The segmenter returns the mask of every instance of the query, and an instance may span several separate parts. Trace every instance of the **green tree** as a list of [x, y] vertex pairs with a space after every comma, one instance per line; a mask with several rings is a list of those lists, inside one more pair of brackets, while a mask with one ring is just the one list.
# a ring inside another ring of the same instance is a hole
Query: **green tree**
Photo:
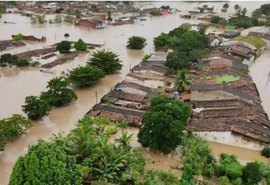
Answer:
[[186, 33], [189, 29], [181, 27], [178, 27], [170, 31], [168, 35], [171, 37], [176, 37], [180, 38], [184, 33]]
[[217, 171], [220, 176], [227, 176], [230, 180], [237, 179], [237, 178], [242, 176], [242, 167], [240, 163], [237, 159], [235, 155], [221, 154], [219, 164], [220, 162], [220, 164], [217, 169], [219, 171]]
[[241, 9], [241, 7], [237, 4], [236, 3], [234, 7], [235, 11], [235, 14], [238, 14]]
[[179, 51], [185, 52], [187, 55], [191, 54], [189, 53], [195, 49], [205, 49], [210, 47], [210, 42], [208, 37], [199, 33], [199, 32], [192, 30], [190, 30], [183, 34], [180, 38], [179, 47], [178, 46]]
[[185, 92], [183, 91], [188, 90], [191, 84], [191, 83], [187, 78], [186, 72], [183, 70], [179, 72], [175, 81], [175, 86], [174, 86], [176, 90], [178, 90], [180, 92]]
[[166, 48], [164, 49], [168, 49], [170, 43], [169, 40], [169, 36], [167, 34], [163, 33], [162, 32], [159, 36], [154, 38], [154, 45], [156, 50], [162, 49]]
[[69, 75], [68, 78], [71, 83], [72, 84], [77, 87], [89, 87], [95, 85], [99, 79], [105, 76], [103, 71], [100, 69], [96, 67], [88, 65], [87, 65], [84, 67], [81, 66], [76, 68], [71, 71], [69, 71]]
[[225, 19], [219, 16], [213, 16], [210, 18], [210, 22], [214, 24], [223, 24], [227, 21]]
[[9, 185], [35, 184], [45, 184], [78, 185], [82, 185], [82, 178], [80, 173], [78, 169], [75, 164], [75, 159], [71, 156], [66, 154], [64, 150], [53, 142], [47, 142], [40, 140], [37, 144], [31, 147], [26, 155], [18, 159], [13, 169], [10, 179]]
[[0, 150], [1, 152], [4, 148], [6, 142], [15, 139], [20, 136], [26, 133], [26, 132], [30, 127], [32, 125], [30, 121], [21, 115], [15, 114], [11, 116], [11, 117], [0, 120]]
[[258, 18], [263, 14], [260, 8], [257, 9], [252, 12], [252, 17], [257, 18]]
[[29, 119], [36, 120], [40, 119], [45, 116], [49, 114], [49, 112], [51, 109], [48, 103], [48, 102], [45, 101], [40, 99], [39, 97], [33, 96], [27, 96], [25, 99], [25, 105], [22, 106], [23, 110], [27, 115]]
[[184, 103], [179, 101], [175, 101], [168, 97], [160, 96], [162, 97], [156, 97], [152, 99], [151, 103], [151, 107], [145, 114], [143, 120], [143, 125], [140, 129], [138, 135], [138, 141], [145, 147], [150, 147], [151, 149], [158, 150], [164, 153], [168, 153], [175, 149], [179, 145], [181, 141], [181, 134], [187, 123], [187, 121], [191, 115], [191, 109]]
[[100, 50], [101, 51], [94, 52], [92, 56], [89, 60], [89, 62], [88, 64], [96, 67], [104, 71], [105, 74], [112, 74], [122, 69], [122, 62], [115, 53], [114, 53], [110, 51]]
[[268, 16], [269, 14], [270, 16], [270, 4], [263, 4], [265, 5], [261, 5], [260, 9], [263, 14]]
[[74, 129], [68, 137], [68, 146], [67, 146], [69, 153], [76, 156], [78, 164], [80, 164], [80, 170], [83, 175], [85, 183], [90, 183], [97, 181], [104, 181], [109, 183], [118, 184], [133, 184], [133, 183], [137, 177], [142, 175], [145, 163], [144, 160], [138, 150], [135, 150], [130, 147], [129, 144], [130, 137], [126, 135], [118, 139], [116, 144], [111, 144], [108, 140], [108, 136], [105, 129], [104, 129], [107, 124], [108, 126], [108, 121], [103, 119], [91, 118], [86, 115], [79, 123], [76, 129]]
[[16, 41], [20, 41], [25, 39], [25, 36], [23, 34], [19, 33], [20, 34], [12, 35], [12, 38]]
[[59, 43], [58, 43], [56, 48], [60, 53], [64, 54], [69, 53], [69, 52], [71, 48], [71, 43], [68, 41], [63, 41]]
[[189, 67], [188, 58], [185, 53], [177, 51], [172, 51], [174, 52], [169, 53], [167, 57], [167, 60], [165, 64], [167, 67], [173, 70], [178, 70], [185, 69]]
[[85, 42], [81, 39], [80, 39], [74, 44], [74, 48], [78, 51], [86, 51], [87, 50], [87, 46]]
[[137, 36], [134, 36], [130, 37], [127, 44], [127, 48], [132, 49], [141, 49], [146, 45], [145, 41], [146, 43], [146, 39], [142, 37]]
[[266, 157], [269, 158], [270, 158], [270, 148], [268, 147], [267, 147], [263, 148], [263, 150], [261, 151], [261, 155]]
[[262, 174], [260, 170], [260, 166], [259, 163], [255, 162], [249, 162], [251, 163], [247, 163], [247, 164], [243, 169], [243, 181], [244, 181], [246, 185], [254, 185], [258, 183], [262, 180]]
[[227, 3], [226, 2], [223, 6], [224, 9], [228, 9], [229, 8], [229, 4]]
[[41, 99], [47, 102], [51, 106], [55, 106], [57, 107], [69, 104], [77, 99], [77, 96], [73, 90], [69, 87], [69, 83], [66, 77], [60, 76], [62, 77], [58, 77], [54, 78], [48, 82], [47, 89], [48, 87], [48, 91], [42, 92], [40, 98]]
[[231, 18], [228, 20], [229, 24], [234, 26], [238, 28], [247, 28], [258, 25], [258, 20], [255, 18], [251, 18], [247, 16], [241, 15], [240, 15], [237, 17]]

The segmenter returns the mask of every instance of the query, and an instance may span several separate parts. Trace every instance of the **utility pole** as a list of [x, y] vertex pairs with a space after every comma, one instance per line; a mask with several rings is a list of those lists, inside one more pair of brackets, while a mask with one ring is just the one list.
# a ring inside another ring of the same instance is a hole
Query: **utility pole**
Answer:
[[96, 105], [97, 103], [97, 91], [95, 91], [96, 101]]

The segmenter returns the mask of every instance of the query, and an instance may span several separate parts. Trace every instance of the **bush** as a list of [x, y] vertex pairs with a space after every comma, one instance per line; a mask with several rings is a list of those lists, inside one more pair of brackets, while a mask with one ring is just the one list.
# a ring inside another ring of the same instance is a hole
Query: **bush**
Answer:
[[142, 49], [146, 44], [145, 45], [146, 40], [145, 38], [137, 36], [133, 36], [131, 37], [130, 37], [128, 41], [127, 48], [132, 49]]
[[12, 35], [12, 37], [15, 41], [19, 41], [24, 40], [25, 36], [20, 33], [16, 35]]
[[71, 43], [68, 41], [63, 41], [59, 43], [58, 43], [56, 48], [60, 53], [64, 54], [69, 53], [69, 52], [71, 48]]
[[81, 39], [80, 39], [74, 44], [74, 48], [78, 51], [86, 51], [87, 50], [87, 46], [85, 42]]
[[72, 84], [77, 87], [89, 87], [95, 85], [99, 79], [105, 76], [104, 72], [100, 69], [93, 66], [87, 65], [84, 67], [78, 67], [69, 72], [68, 78], [71, 83]]
[[191, 114], [191, 109], [187, 105], [182, 102], [173, 100], [167, 97], [162, 96], [160, 97], [156, 97], [152, 99], [151, 103], [151, 107], [144, 115], [143, 121], [143, 125], [140, 129], [138, 135], [138, 141], [145, 147], [150, 147], [151, 149], [158, 150], [164, 153], [169, 153], [173, 150], [180, 144], [182, 131], [184, 129]]
[[26, 133], [26, 131], [30, 128], [31, 124], [31, 123], [29, 120], [22, 116], [17, 114], [13, 114], [12, 117], [0, 120], [0, 151], [4, 150], [5, 144], [7, 142], [17, 138], [18, 137]]
[[154, 38], [154, 42], [155, 50], [164, 49], [168, 49], [170, 44], [170, 40], [169, 42], [170, 36], [167, 34], [163, 33], [162, 32], [159, 36]]
[[121, 61], [116, 54], [110, 51], [100, 50], [101, 51], [94, 52], [92, 56], [89, 60], [89, 62], [88, 64], [96, 67], [104, 71], [105, 74], [111, 74], [116, 72], [122, 69], [122, 66]]
[[29, 119], [36, 120], [40, 119], [45, 116], [49, 114], [49, 112], [51, 109], [48, 103], [48, 102], [45, 101], [35, 96], [27, 96], [25, 99], [25, 105], [22, 106], [23, 110], [27, 115]]
[[267, 158], [270, 158], [270, 148], [268, 147], [267, 147], [263, 148], [263, 150], [261, 151], [261, 155]]
[[240, 163], [237, 159], [236, 156], [232, 155], [225, 154], [221, 154], [219, 164], [220, 162], [220, 164], [217, 169], [217, 172], [219, 176], [226, 176], [231, 180], [237, 179], [237, 178], [242, 176], [242, 167]]

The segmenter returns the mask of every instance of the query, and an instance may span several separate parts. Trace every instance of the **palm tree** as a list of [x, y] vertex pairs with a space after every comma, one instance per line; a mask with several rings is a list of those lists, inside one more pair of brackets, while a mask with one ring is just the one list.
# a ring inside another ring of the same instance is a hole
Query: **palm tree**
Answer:
[[129, 135], [128, 136], [127, 132], [126, 132], [122, 134], [122, 136], [116, 139], [115, 138], [115, 142], [119, 144], [121, 147], [130, 149], [131, 148], [130, 144], [131, 140], [133, 134]]
[[241, 11], [241, 15], [245, 16], [247, 12], [247, 9], [245, 8]]
[[181, 92], [185, 92], [183, 91], [188, 90], [191, 84], [191, 83], [187, 78], [186, 71], [183, 70], [179, 72], [175, 82], [175, 84], [174, 88], [179, 91]]

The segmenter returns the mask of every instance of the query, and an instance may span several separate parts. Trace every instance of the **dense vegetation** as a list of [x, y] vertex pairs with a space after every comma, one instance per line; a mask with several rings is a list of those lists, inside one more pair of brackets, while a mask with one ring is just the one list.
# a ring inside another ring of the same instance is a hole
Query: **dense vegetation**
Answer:
[[16, 66], [21, 67], [30, 66], [34, 66], [32, 67], [39, 65], [39, 63], [38, 62], [34, 62], [30, 60], [22, 59], [19, 58], [15, 55], [13, 55], [8, 53], [6, 54], [2, 54], [0, 58], [0, 65], [1, 67], [10, 66]]
[[204, 35], [204, 31], [201, 32], [197, 31], [190, 30], [186, 28], [178, 27], [171, 31], [167, 34], [163, 33], [158, 36], [159, 37], [154, 38], [154, 44], [156, 50], [163, 49], [173, 49], [173, 52], [168, 54], [167, 59], [166, 66], [173, 71], [185, 69], [189, 67], [192, 62], [202, 58], [208, 55], [210, 46], [208, 37]]
[[127, 44], [127, 48], [132, 49], [141, 49], [146, 45], [145, 41], [146, 43], [146, 39], [143, 37], [135, 36], [131, 36], [133, 37], [130, 37]]
[[112, 74], [122, 69], [122, 62], [115, 53], [111, 52], [112, 51], [99, 50], [101, 51], [94, 52], [92, 56], [89, 60], [89, 65], [94, 66], [102, 70], [106, 74]]
[[144, 172], [144, 167], [145, 163], [139, 152], [129, 146], [129, 142], [130, 137], [124, 134], [124, 135], [116, 140], [114, 144], [109, 143], [108, 139], [110, 135], [108, 131], [109, 121], [102, 119], [93, 119], [86, 117], [80, 121], [75, 129], [66, 137], [61, 135], [54, 138], [48, 142], [40, 141], [35, 145], [31, 147], [28, 153], [24, 156], [19, 158], [14, 168], [10, 181], [10, 185], [31, 184], [35, 183], [40, 184], [88, 184], [96, 182], [96, 181], [117, 184], [133, 184]]
[[27, 115], [29, 119], [36, 120], [40, 119], [45, 116], [48, 115], [51, 109], [51, 108], [48, 102], [39, 98], [40, 97], [32, 96], [27, 96], [25, 99], [25, 105], [22, 106], [23, 110]]
[[70, 71], [69, 74], [68, 78], [72, 85], [73, 85], [76, 87], [81, 87], [79, 88], [85, 87], [89, 87], [95, 85], [99, 79], [105, 76], [104, 72], [100, 69], [94, 66], [87, 65], [83, 67], [83, 66], [78, 67]]
[[24, 117], [20, 115], [15, 114], [10, 117], [5, 119], [0, 120], [0, 151], [4, 150], [4, 149], [6, 142], [13, 140], [22, 135], [28, 130], [31, 125], [31, 122]]
[[9, 185], [35, 184], [51, 184], [76, 185], [80, 185], [82, 181], [82, 178], [80, 174], [79, 169], [76, 165], [75, 161], [75, 157], [68, 154], [67, 153], [64, 148], [60, 146], [60, 143], [55, 139], [50, 142], [46, 142], [42, 140], [38, 141], [38, 143], [30, 148], [28, 152], [25, 156], [19, 158], [16, 163], [12, 172]]
[[48, 90], [44, 92], [42, 92], [40, 98], [45, 101], [51, 106], [55, 106], [57, 107], [67, 105], [76, 100], [77, 98], [77, 96], [71, 87], [69, 87], [69, 83], [68, 79], [62, 76], [54, 78], [53, 79], [49, 81], [47, 86]]
[[64, 54], [69, 53], [69, 52], [71, 48], [71, 43], [68, 41], [63, 41], [59, 43], [58, 43], [56, 48], [60, 53]]
[[143, 120], [143, 125], [140, 129], [138, 135], [138, 141], [145, 147], [149, 147], [152, 149], [160, 151], [164, 153], [169, 153], [173, 150], [180, 144], [181, 140], [181, 135], [184, 129], [191, 114], [191, 109], [186, 105], [182, 102], [178, 101], [175, 101], [168, 97], [162, 96], [153, 98], [151, 102], [151, 106], [149, 110], [145, 112]]

